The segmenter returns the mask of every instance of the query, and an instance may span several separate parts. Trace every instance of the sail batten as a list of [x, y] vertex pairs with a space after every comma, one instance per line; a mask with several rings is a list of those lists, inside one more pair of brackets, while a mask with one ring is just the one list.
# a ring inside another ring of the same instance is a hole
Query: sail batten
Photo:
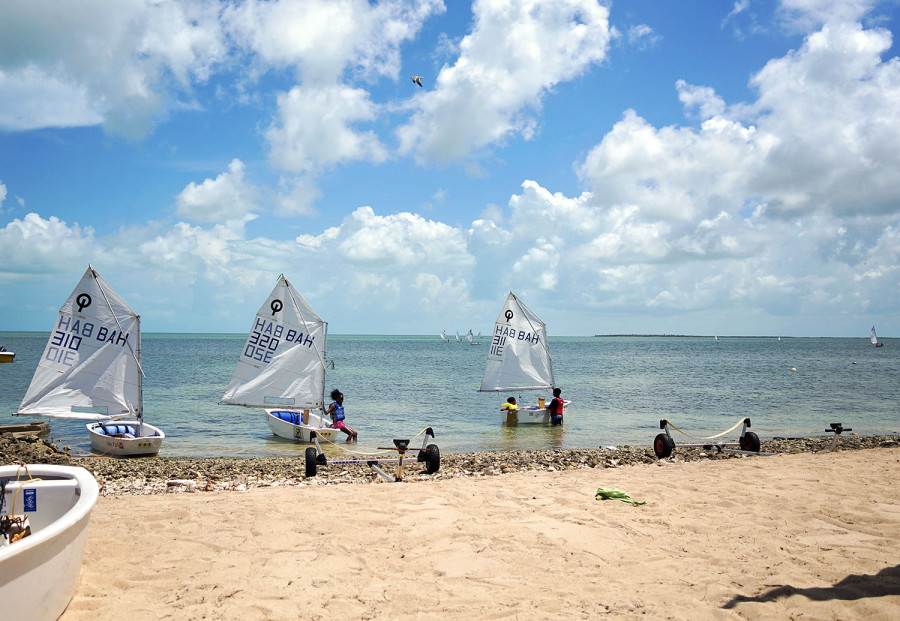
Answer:
[[88, 267], [82, 278], [60, 310], [49, 339], [25, 396], [16, 414], [21, 415], [94, 421], [141, 415], [140, 318], [92, 267]]
[[282, 275], [257, 313], [229, 383], [221, 400], [222, 404], [264, 408], [276, 405], [298, 409], [321, 409], [324, 404], [324, 391], [327, 331], [327, 325]]
[[498, 318], [491, 338], [483, 380], [479, 392], [493, 392], [553, 389], [554, 384], [552, 365], [547, 338], [546, 325], [514, 294], [510, 292]]

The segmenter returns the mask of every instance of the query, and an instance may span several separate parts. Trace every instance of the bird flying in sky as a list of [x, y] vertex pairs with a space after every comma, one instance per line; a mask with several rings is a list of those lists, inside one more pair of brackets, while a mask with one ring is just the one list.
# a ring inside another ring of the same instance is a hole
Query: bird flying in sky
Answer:
[[419, 86], [422, 87], [421, 76], [412, 76], [411, 80]]

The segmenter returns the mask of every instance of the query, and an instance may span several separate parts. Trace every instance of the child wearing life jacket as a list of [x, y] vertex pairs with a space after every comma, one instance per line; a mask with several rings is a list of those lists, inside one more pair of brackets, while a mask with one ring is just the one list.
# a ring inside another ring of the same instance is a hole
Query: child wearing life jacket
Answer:
[[564, 401], [561, 396], [561, 388], [554, 388], [553, 393], [554, 397], [551, 401], [547, 408], [550, 415], [551, 426], [562, 425], [563, 421], [564, 405]]
[[509, 397], [506, 403], [502, 404], [501, 409], [502, 412], [510, 411], [510, 410], [514, 411], [518, 410], [517, 403], [515, 397]]
[[349, 443], [357, 440], [358, 433], [344, 422], [345, 418], [343, 403], [343, 395], [339, 390], [335, 389], [331, 393], [331, 397], [333, 401], [328, 407], [325, 412], [331, 416], [334, 428], [341, 430], [348, 435], [346, 442]]

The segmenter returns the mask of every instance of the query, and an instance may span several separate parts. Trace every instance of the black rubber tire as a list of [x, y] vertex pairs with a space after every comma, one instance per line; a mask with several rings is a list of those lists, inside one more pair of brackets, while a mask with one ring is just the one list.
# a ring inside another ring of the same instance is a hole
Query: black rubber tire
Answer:
[[316, 476], [317, 472], [317, 450], [313, 447], [307, 447], [305, 453], [305, 475], [307, 478]]
[[440, 467], [440, 452], [438, 446], [434, 444], [429, 444], [424, 452], [425, 454], [426, 474], [433, 474], [439, 471]]
[[758, 435], [753, 432], [746, 432], [740, 439], [740, 447], [742, 451], [759, 452], [761, 444]]
[[670, 456], [673, 452], [675, 448], [675, 444], [671, 437], [666, 434], [658, 434], [654, 440], [653, 449], [657, 457], [661, 459]]

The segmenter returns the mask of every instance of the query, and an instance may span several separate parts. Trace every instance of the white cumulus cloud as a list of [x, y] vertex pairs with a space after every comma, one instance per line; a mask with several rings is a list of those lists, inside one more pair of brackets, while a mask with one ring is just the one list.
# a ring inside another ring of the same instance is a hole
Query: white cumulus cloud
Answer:
[[387, 156], [385, 148], [373, 131], [357, 131], [353, 125], [362, 122], [373, 121], [376, 116], [376, 107], [365, 90], [339, 85], [313, 88], [295, 87], [287, 93], [278, 96], [279, 122], [268, 129], [266, 135], [271, 145], [270, 156], [275, 166], [284, 171], [296, 173], [315, 171], [338, 163], [357, 160], [383, 161]]
[[401, 153], [413, 152], [422, 160], [448, 161], [464, 157], [484, 147], [517, 135], [530, 140], [536, 131], [535, 114], [547, 92], [560, 82], [573, 79], [606, 56], [610, 39], [607, 7], [600, 5], [594, 0], [533, 0], [514, 2], [503, 0], [481, 0], [473, 4], [474, 22], [472, 32], [461, 40], [459, 57], [453, 65], [443, 67], [437, 77], [434, 90], [418, 94], [410, 104], [414, 112], [409, 122], [397, 130]]
[[177, 196], [176, 203], [178, 216], [196, 222], [218, 222], [241, 219], [252, 217], [253, 210], [257, 209], [255, 202], [258, 190], [244, 178], [244, 163], [235, 158], [229, 165], [227, 172], [223, 172], [214, 179], [206, 179], [199, 184], [192, 182]]
[[138, 0], [84, 0], [76, 3], [54, 2], [51, 10], [42, 2], [5, 3], [0, 10], [0, 94], [0, 127], [15, 131], [45, 127], [67, 127], [102, 124], [109, 132], [134, 137], [146, 136], [157, 118], [166, 113], [168, 96], [188, 92], [193, 82], [206, 80], [215, 64], [223, 60], [225, 49], [217, 19], [217, 6], [211, 2], [189, 2]]

